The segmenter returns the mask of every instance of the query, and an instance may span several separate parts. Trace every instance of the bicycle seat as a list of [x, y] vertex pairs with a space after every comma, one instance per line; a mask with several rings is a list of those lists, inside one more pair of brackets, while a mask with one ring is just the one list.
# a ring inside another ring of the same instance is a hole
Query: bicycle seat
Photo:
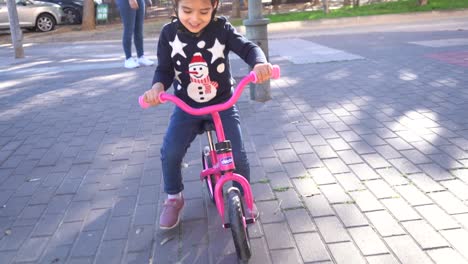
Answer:
[[214, 131], [215, 129], [213, 121], [208, 120], [204, 120], [202, 124], [203, 132]]

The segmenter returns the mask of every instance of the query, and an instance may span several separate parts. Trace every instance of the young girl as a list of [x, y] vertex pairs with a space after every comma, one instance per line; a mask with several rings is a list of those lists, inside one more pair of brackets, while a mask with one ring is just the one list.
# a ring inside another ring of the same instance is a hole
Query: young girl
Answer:
[[[172, 85], [174, 89], [174, 94], [189, 105], [196, 108], [225, 102], [231, 97], [233, 85], [228, 54], [231, 50], [241, 57], [257, 74], [259, 83], [266, 81], [271, 77], [272, 67], [259, 47], [236, 32], [235, 28], [224, 18], [214, 16], [219, 3], [218, 0], [175, 0], [175, 12], [178, 18], [163, 27], [160, 35], [157, 52], [158, 64], [154, 75], [152, 88], [144, 93], [144, 100], [152, 106], [160, 104], [158, 97], [159, 93], [166, 90]], [[212, 116], [191, 116], [176, 107], [171, 117], [161, 150], [161, 157], [165, 192], [169, 194], [164, 203], [160, 217], [160, 229], [170, 229], [177, 226], [184, 203], [182, 194], [183, 186], [181, 171], [181, 164], [187, 149], [200, 131], [203, 120], [209, 120]], [[249, 180], [250, 176], [250, 169], [246, 153], [243, 145], [239, 114], [236, 106], [219, 113], [225, 130], [226, 139], [231, 140], [236, 172]], [[255, 206], [253, 214], [259, 216]]]

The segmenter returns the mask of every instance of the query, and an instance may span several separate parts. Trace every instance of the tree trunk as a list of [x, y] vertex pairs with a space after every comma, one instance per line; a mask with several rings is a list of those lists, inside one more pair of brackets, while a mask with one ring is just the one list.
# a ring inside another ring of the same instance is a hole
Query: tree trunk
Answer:
[[428, 0], [418, 0], [420, 6], [423, 6], [428, 4]]
[[314, 0], [313, 5], [313, 6], [317, 6], [320, 5], [320, 0]]
[[95, 14], [95, 10], [94, 1], [92, 0], [84, 0], [83, 12], [82, 25], [81, 30], [85, 31], [89, 30], [93, 30], [96, 29]]
[[242, 0], [233, 0], [232, 3], [232, 17], [235, 18], [239, 18], [241, 17], [240, 6], [240, 1]]
[[360, 5], [360, 0], [353, 0], [353, 7], [359, 7]]
[[10, 28], [12, 43], [14, 47], [15, 51], [15, 58], [24, 58], [24, 51], [22, 42], [23, 38], [22, 32], [19, 25], [19, 20], [15, 0], [7, 0], [6, 2], [7, 4], [9, 20], [10, 24]]
[[277, 13], [279, 12], [279, 6], [281, 5], [281, 1], [279, 0], [272, 0], [273, 10], [276, 14]]
[[328, 14], [329, 12], [329, 0], [322, 0], [323, 8], [325, 14]]
[[343, 5], [344, 6], [350, 6], [351, 4], [351, 0], [344, 0]]

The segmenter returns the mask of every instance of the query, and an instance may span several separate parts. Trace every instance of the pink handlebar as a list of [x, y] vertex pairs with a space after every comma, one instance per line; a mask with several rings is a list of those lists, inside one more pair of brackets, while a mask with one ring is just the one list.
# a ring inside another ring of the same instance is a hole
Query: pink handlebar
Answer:
[[[243, 78], [238, 85], [232, 97], [227, 101], [221, 104], [214, 105], [201, 108], [195, 108], [191, 107], [177, 97], [173, 95], [163, 92], [159, 94], [159, 99], [161, 103], [165, 103], [167, 101], [171, 101], [183, 110], [188, 113], [192, 115], [204, 115], [225, 110], [229, 108], [236, 103], [242, 93], [243, 90], [246, 85], [251, 82], [256, 83], [257, 79], [255, 72], [251, 71], [248, 75]], [[280, 77], [280, 69], [278, 65], [274, 65], [272, 68], [272, 78], [277, 79]], [[144, 96], [139, 96], [139, 103], [141, 108], [145, 109], [151, 106], [144, 100]]]

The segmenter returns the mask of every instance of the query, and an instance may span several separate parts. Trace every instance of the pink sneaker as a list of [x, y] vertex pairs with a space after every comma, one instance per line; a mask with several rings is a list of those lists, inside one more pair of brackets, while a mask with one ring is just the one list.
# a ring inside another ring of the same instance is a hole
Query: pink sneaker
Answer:
[[180, 220], [181, 212], [184, 206], [184, 201], [183, 197], [180, 199], [166, 199], [163, 205], [160, 217], [159, 226], [160, 224], [160, 229], [171, 229], [177, 226]]

